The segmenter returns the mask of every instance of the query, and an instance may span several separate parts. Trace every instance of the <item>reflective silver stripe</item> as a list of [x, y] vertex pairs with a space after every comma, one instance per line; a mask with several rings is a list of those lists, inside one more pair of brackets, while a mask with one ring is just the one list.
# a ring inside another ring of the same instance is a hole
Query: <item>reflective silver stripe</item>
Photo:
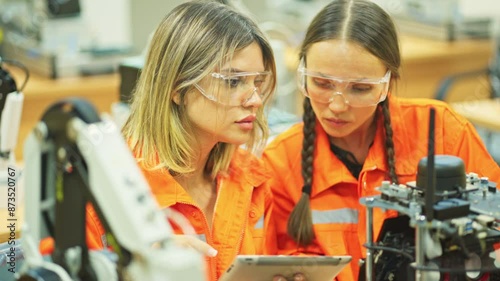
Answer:
[[320, 224], [343, 223], [350, 223], [354, 224], [358, 223], [358, 210], [354, 209], [346, 208], [341, 209], [329, 210], [321, 210], [323, 211], [316, 210], [312, 210], [312, 216], [313, 224]]
[[264, 225], [264, 216], [261, 216], [261, 217], [257, 222], [254, 227], [254, 229], [263, 229]]

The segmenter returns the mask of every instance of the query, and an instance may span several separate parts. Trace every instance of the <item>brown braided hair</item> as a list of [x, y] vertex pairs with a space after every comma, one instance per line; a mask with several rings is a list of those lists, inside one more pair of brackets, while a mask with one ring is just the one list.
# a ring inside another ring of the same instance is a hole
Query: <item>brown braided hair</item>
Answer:
[[392, 128], [389, 107], [389, 98], [381, 103], [382, 112], [384, 117], [385, 142], [386, 147], [387, 159], [387, 164], [389, 168], [389, 177], [392, 182], [397, 184], [398, 182], [395, 165], [395, 152], [393, 138], [393, 132]]
[[[401, 61], [398, 38], [394, 24], [389, 15], [375, 3], [365, 0], [337, 0], [331, 2], [318, 13], [309, 26], [300, 50], [299, 59], [307, 65], [306, 53], [312, 45], [318, 42], [335, 39], [345, 40], [357, 43], [379, 59], [391, 72], [391, 80], [390, 91], [395, 80], [400, 79], [399, 69]], [[316, 117], [308, 97], [304, 101], [304, 110], [303, 119], [304, 125], [303, 132], [304, 136], [302, 150], [302, 175], [304, 182], [302, 189], [302, 196], [291, 213], [288, 220], [288, 234], [298, 245], [305, 246], [311, 244], [315, 237], [310, 206], [310, 196], [313, 183], [313, 168], [314, 145], [316, 136], [315, 129]], [[395, 154], [389, 106], [389, 96], [385, 101], [380, 104], [384, 120], [385, 141], [390, 181], [398, 183], [395, 162]]]
[[311, 244], [314, 239], [313, 223], [309, 200], [310, 198], [312, 183], [314, 152], [314, 144], [316, 136], [315, 128], [316, 116], [313, 110], [309, 99], [304, 99], [303, 108], [304, 109], [303, 120], [304, 124], [303, 129], [303, 134], [304, 136], [301, 156], [302, 172], [302, 176], [304, 180], [304, 185], [302, 189], [302, 194], [300, 199], [291, 213], [288, 222], [288, 235], [294, 238], [299, 245], [306, 245]]

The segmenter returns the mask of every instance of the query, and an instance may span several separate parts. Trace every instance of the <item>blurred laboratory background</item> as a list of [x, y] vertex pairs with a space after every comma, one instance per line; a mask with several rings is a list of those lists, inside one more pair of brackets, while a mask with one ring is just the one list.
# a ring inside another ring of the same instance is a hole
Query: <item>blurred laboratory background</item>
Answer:
[[[126, 119], [126, 107], [142, 65], [144, 52], [149, 38], [155, 27], [172, 8], [185, 1], [173, 0], [0, 0], [0, 57], [18, 61], [29, 69], [31, 77], [23, 90], [25, 95], [19, 139], [21, 143], [47, 107], [56, 100], [68, 96], [77, 96], [89, 99], [100, 111], [113, 113], [118, 123]], [[500, 131], [499, 75], [500, 2], [493, 0], [375, 0], [395, 18], [401, 37], [402, 59], [402, 76], [395, 94], [404, 97], [422, 97], [442, 99], [453, 104], [454, 108], [477, 125], [489, 148], [496, 157], [500, 160], [500, 143], [497, 138]], [[271, 40], [276, 55], [279, 82], [277, 94], [269, 112], [272, 129], [277, 133], [300, 119], [303, 96], [296, 90], [295, 71], [297, 61], [297, 48], [311, 19], [330, 0], [225, 0], [255, 18]], [[8, 68], [19, 85], [24, 81], [24, 73], [14, 67], [4, 66]], [[16, 150], [18, 158], [22, 156], [21, 145]]]

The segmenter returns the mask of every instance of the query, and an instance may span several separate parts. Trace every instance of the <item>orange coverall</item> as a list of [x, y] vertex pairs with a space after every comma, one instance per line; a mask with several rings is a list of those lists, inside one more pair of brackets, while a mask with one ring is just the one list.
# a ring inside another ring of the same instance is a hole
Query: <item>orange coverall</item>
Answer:
[[[278, 238], [278, 254], [289, 255], [305, 254], [320, 255], [353, 255], [353, 261], [336, 277], [340, 281], [358, 280], [359, 267], [358, 260], [366, 255], [366, 249], [362, 246], [366, 241], [366, 216], [365, 207], [359, 203], [359, 198], [379, 194], [375, 189], [384, 180], [388, 180], [388, 168], [386, 163], [385, 140], [383, 117], [378, 120], [376, 135], [358, 179], [354, 178], [343, 163], [331, 152], [328, 136], [317, 121], [314, 160], [313, 180], [310, 202], [316, 239], [312, 244], [306, 247], [299, 247], [287, 234], [287, 223], [289, 215], [302, 194], [303, 179], [301, 173], [301, 156], [303, 136], [303, 124], [297, 124], [276, 138], [265, 150], [263, 158], [274, 174], [272, 188], [275, 202], [273, 216], [275, 218]], [[419, 160], [427, 155], [429, 110], [431, 106], [436, 107], [436, 135], [435, 150], [436, 154], [445, 154], [458, 156], [464, 160], [467, 172], [474, 172], [482, 176], [486, 176], [500, 186], [500, 169], [489, 154], [472, 125], [465, 119], [452, 111], [445, 103], [433, 100], [415, 99], [400, 99], [392, 96], [390, 105], [396, 160], [396, 171], [400, 184], [415, 180]], [[374, 208], [374, 237], [376, 238], [385, 218], [396, 215], [394, 211], [383, 212], [378, 208]]]
[[[238, 254], [276, 254], [276, 240], [274, 222], [271, 223], [272, 195], [269, 184], [270, 175], [265, 169], [262, 161], [249, 153], [240, 149], [236, 151], [231, 162], [228, 175], [217, 177], [217, 191], [218, 195], [211, 230], [204, 214], [184, 189], [168, 173], [143, 171], [154, 195], [161, 208], [171, 207], [185, 216], [193, 226], [199, 238], [205, 241], [218, 251], [217, 257], [206, 257], [207, 281], [216, 281], [227, 269]], [[87, 208], [87, 243], [90, 249], [100, 249], [106, 247], [105, 233], [95, 211], [91, 208]], [[54, 247], [51, 240], [43, 240], [41, 246], [41, 252], [48, 253]], [[182, 234], [179, 227], [172, 225], [175, 233]], [[125, 224], [127, 219], [123, 218]], [[274, 235], [264, 235], [274, 233]]]

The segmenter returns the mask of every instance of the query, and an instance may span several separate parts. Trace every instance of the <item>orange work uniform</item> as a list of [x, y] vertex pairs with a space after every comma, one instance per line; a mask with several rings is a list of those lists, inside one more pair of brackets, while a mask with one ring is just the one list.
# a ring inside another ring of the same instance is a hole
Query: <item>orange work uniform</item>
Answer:
[[[275, 233], [274, 221], [271, 224], [271, 215], [273, 199], [269, 183], [270, 175], [265, 169], [262, 161], [244, 150], [238, 149], [234, 155], [230, 165], [228, 176], [217, 176], [217, 195], [211, 230], [203, 212], [188, 194], [174, 179], [169, 173], [161, 172], [150, 172], [143, 169], [144, 174], [161, 208], [172, 208], [184, 215], [191, 223], [198, 237], [209, 244], [218, 251], [217, 257], [206, 257], [207, 281], [216, 281], [227, 269], [238, 254], [254, 255], [259, 254], [276, 254], [276, 235], [266, 236], [265, 233]], [[100, 249], [106, 246], [104, 230], [96, 214], [92, 209], [88, 207], [87, 218], [87, 242], [90, 249]], [[178, 226], [172, 225], [174, 232], [178, 234], [182, 234]], [[52, 247], [46, 240], [44, 248]]]
[[[377, 124], [376, 136], [365, 161], [358, 180], [353, 176], [342, 162], [332, 153], [328, 136], [317, 120], [316, 133], [312, 187], [310, 202], [316, 238], [312, 244], [306, 247], [298, 246], [287, 234], [287, 222], [290, 214], [302, 194], [303, 179], [301, 175], [301, 156], [303, 136], [303, 124], [297, 124], [276, 138], [264, 151], [263, 159], [274, 174], [272, 188], [275, 202], [274, 209], [278, 239], [278, 253], [285, 255], [303, 254], [324, 255], [352, 255], [353, 259], [349, 267], [343, 270], [336, 278], [340, 281], [348, 281], [357, 280], [359, 271], [358, 260], [366, 255], [363, 245], [366, 241], [366, 214], [365, 207], [359, 203], [361, 197], [379, 194], [375, 189], [384, 180], [389, 180], [386, 161], [385, 136], [382, 117]], [[488, 153], [480, 138], [473, 127], [467, 120], [453, 112], [445, 103], [433, 100], [417, 99], [401, 99], [391, 96], [390, 108], [395, 152], [395, 166], [399, 182], [403, 183], [416, 180], [418, 160], [427, 155], [429, 110], [431, 106], [436, 107], [436, 135], [435, 150], [436, 154], [456, 155], [465, 161], [466, 172], [474, 172], [482, 176], [486, 176], [500, 185], [500, 168]], [[383, 213], [379, 208], [374, 208], [374, 233], [376, 237], [385, 218], [394, 215], [394, 212]]]

